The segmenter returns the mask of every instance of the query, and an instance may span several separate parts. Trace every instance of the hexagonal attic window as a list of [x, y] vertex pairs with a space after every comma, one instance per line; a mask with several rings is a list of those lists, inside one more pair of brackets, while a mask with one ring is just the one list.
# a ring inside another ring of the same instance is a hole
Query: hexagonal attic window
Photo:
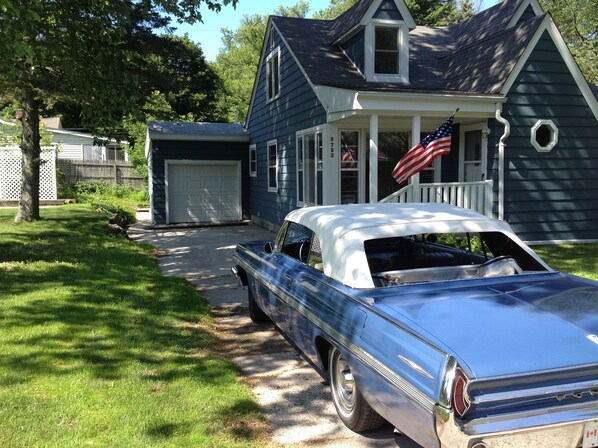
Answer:
[[554, 123], [550, 120], [538, 120], [532, 128], [531, 131], [531, 142], [537, 151], [542, 152], [550, 152], [556, 145], [558, 141], [558, 129]]

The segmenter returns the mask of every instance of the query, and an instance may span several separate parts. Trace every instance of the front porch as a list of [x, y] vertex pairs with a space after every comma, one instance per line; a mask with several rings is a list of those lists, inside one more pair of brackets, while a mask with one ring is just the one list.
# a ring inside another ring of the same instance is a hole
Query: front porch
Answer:
[[[335, 176], [329, 179], [332, 195], [324, 195], [337, 203], [398, 202], [446, 203], [474, 210], [489, 217], [502, 217], [502, 189], [504, 139], [508, 134], [508, 129], [501, 120], [502, 99], [497, 97], [483, 97], [443, 96], [426, 103], [419, 95], [395, 97], [387, 93], [352, 92], [351, 100], [331, 102], [333, 111], [328, 114], [327, 132], [325, 138], [335, 143], [337, 165], [329, 171], [325, 166], [336, 159], [324, 161], [324, 171]], [[437, 159], [422, 171], [409, 179], [408, 184], [399, 185], [391, 175], [394, 166], [409, 149], [443, 123], [454, 110], [458, 110], [453, 123], [451, 152]]]
[[425, 203], [446, 203], [476, 211], [489, 217], [493, 217], [493, 180], [485, 180], [487, 181], [469, 182], [431, 183], [423, 184], [413, 183], [379, 201], [387, 203], [389, 202], [404, 203], [420, 202]]

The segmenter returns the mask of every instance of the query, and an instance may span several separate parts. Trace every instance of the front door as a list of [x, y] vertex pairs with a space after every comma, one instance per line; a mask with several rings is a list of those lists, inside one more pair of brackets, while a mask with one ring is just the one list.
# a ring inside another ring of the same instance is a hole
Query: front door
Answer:
[[485, 171], [486, 145], [487, 140], [485, 136], [481, 125], [474, 125], [470, 126], [464, 126], [461, 131], [460, 146], [460, 161], [459, 180], [462, 182], [477, 182], [485, 179]]

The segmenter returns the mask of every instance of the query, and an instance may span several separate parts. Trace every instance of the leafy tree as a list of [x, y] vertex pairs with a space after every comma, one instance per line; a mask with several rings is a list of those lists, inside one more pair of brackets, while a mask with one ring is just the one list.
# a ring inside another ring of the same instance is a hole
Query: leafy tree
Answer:
[[153, 30], [168, 27], [170, 15], [181, 21], [194, 22], [201, 19], [200, 7], [205, 6], [216, 11], [226, 4], [236, 5], [237, 0], [85, 0], [0, 0], [0, 58], [2, 65], [0, 76], [0, 100], [4, 102], [15, 101], [23, 108], [23, 123], [22, 142], [23, 166], [20, 203], [16, 221], [39, 219], [39, 182], [40, 148], [39, 114], [44, 104], [61, 101], [80, 104], [82, 124], [95, 129], [102, 128], [111, 129], [118, 125], [124, 113], [134, 109], [140, 94], [133, 60], [139, 38], [153, 34]]
[[[268, 15], [259, 15], [244, 15], [237, 30], [233, 31], [228, 28], [222, 29], [222, 48], [217, 56], [214, 66], [224, 83], [225, 95], [223, 99], [229, 109], [228, 120], [239, 123], [245, 120], [259, 61], [268, 19]], [[279, 6], [271, 15], [293, 17], [305, 17], [309, 10], [309, 5], [304, 1], [300, 1], [295, 6], [287, 7]]]
[[200, 47], [189, 39], [187, 35], [180, 37], [168, 35], [152, 36], [141, 49], [137, 63], [140, 86], [145, 103], [153, 97], [156, 90], [162, 93], [173, 112], [179, 115], [188, 115], [193, 121], [218, 121], [222, 119], [222, 111], [217, 108], [215, 92], [220, 88], [218, 76], [206, 60]]
[[598, 85], [598, 2], [594, 0], [540, 0], [543, 8], [553, 16], [555, 22], [574, 57], [588, 81]]
[[451, 24], [451, 19], [456, 9], [456, 0], [404, 0], [418, 26], [446, 26]]
[[244, 15], [238, 30], [234, 31], [227, 28], [222, 29], [222, 42], [223, 46], [216, 58], [214, 65], [215, 69], [223, 81], [225, 93], [222, 100], [229, 107], [228, 120], [234, 122], [243, 122], [245, 119], [260, 56], [262, 42], [266, 27], [266, 16], [258, 15]]
[[220, 98], [223, 89], [221, 80], [212, 67], [206, 62], [202, 50], [186, 36], [180, 37], [166, 35], [156, 36], [152, 35], [147, 37], [137, 53], [138, 59], [135, 63], [138, 71], [139, 84], [143, 99], [136, 112], [127, 115], [123, 123], [130, 144], [128, 150], [129, 158], [138, 173], [147, 177], [147, 162], [144, 154], [147, 125], [148, 120], [205, 121], [226, 121], [227, 106]]
[[448, 19], [450, 25], [456, 24], [466, 20], [476, 14], [476, 8], [474, 4], [471, 0], [460, 0], [457, 8], [456, 8]]
[[357, 2], [357, 0], [330, 0], [330, 5], [326, 8], [316, 12], [314, 15], [314, 19], [332, 20], [339, 16], [347, 10]]
[[128, 152], [129, 160], [134, 166], [137, 172], [147, 178], [148, 173], [147, 168], [147, 161], [145, 155], [145, 144], [147, 128], [147, 121], [171, 121], [175, 120], [180, 121], [193, 121], [191, 114], [184, 117], [177, 115], [162, 92], [156, 90], [151, 93], [146, 102], [137, 114], [129, 114], [123, 121], [123, 125], [127, 132], [130, 145], [127, 151]]

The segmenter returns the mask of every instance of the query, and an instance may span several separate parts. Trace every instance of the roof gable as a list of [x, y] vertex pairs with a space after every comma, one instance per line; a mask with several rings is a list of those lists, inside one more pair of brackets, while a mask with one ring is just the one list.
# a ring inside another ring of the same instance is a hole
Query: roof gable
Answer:
[[506, 28], [510, 28], [520, 23], [536, 16], [542, 15], [544, 12], [537, 0], [521, 0], [518, 7], [511, 18]]
[[373, 19], [398, 21], [406, 23], [410, 29], [414, 29], [416, 25], [414, 20], [409, 10], [403, 0], [361, 0], [335, 20], [330, 31], [330, 42], [334, 44], [340, 43], [351, 37], [358, 31], [363, 28]]
[[554, 44], [585, 99], [597, 120], [598, 120], [598, 99], [592, 87], [585, 78], [561, 35], [549, 14], [545, 14], [533, 20], [536, 21], [542, 19], [534, 34], [530, 39], [523, 52], [513, 69], [508, 71], [508, 76], [502, 86], [500, 93], [507, 95], [515, 82], [543, 34], [547, 32]]

